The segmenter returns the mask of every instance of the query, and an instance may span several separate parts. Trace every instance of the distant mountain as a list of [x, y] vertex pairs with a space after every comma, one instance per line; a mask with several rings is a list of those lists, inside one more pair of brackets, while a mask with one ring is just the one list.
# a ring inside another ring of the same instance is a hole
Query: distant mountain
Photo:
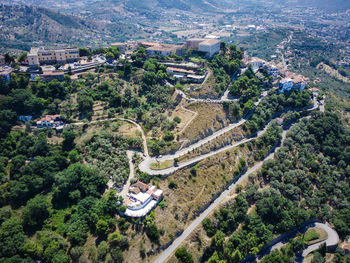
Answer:
[[140, 12], [155, 12], [164, 11], [170, 9], [176, 9], [184, 11], [222, 11], [226, 8], [233, 8], [233, 1], [227, 0], [141, 0], [97, 0], [93, 1], [87, 0], [63, 0], [59, 1], [53, 0], [0, 0], [0, 3], [22, 4], [25, 5], [40, 6], [68, 11], [89, 10], [104, 7], [109, 7], [111, 12], [112, 10], [119, 11], [121, 10], [126, 11], [130, 10]]
[[80, 44], [78, 43], [93, 45], [95, 41], [101, 43], [105, 40], [112, 39], [118, 36], [121, 38], [126, 31], [132, 34], [136, 33], [136, 27], [130, 26], [126, 26], [121, 23], [115, 24], [86, 20], [75, 16], [65, 14], [49, 9], [40, 7], [16, 5], [8, 5], [0, 4], [0, 47], [7, 48], [27, 49], [34, 42], [42, 42], [46, 45], [53, 43]]
[[[344, 11], [348, 9], [350, 9], [350, 1], [348, 0], [273, 0], [272, 2], [280, 5], [285, 6], [289, 6], [293, 7], [297, 6], [304, 7], [311, 7], [320, 9], [327, 12], [333, 12]], [[270, 0], [264, 1], [267, 2], [271, 2], [271, 1]]]

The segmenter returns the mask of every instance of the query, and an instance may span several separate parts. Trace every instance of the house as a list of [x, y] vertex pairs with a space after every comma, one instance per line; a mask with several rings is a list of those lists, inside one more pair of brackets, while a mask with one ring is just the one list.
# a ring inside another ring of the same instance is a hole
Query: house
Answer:
[[204, 75], [197, 75], [189, 74], [188, 76], [187, 74], [187, 79], [192, 82], [197, 83], [203, 83], [203, 80], [204, 82], [206, 76]]
[[146, 49], [146, 54], [149, 56], [156, 56], [154, 55], [163, 56], [169, 56], [173, 54], [176, 54], [178, 49], [181, 49], [181, 46], [165, 44], [156, 43], [143, 41], [140, 41], [138, 44]]
[[274, 77], [274, 79], [277, 79], [279, 72], [279, 70], [277, 66], [276, 66], [272, 63], [266, 63], [265, 65], [266, 71], [267, 69], [268, 74]]
[[262, 68], [264, 68], [266, 64], [266, 61], [256, 57], [250, 57], [252, 58], [248, 58], [247, 63], [247, 64], [251, 66], [253, 71], [255, 72]]
[[186, 78], [186, 79], [192, 82], [198, 83], [202, 83], [204, 80], [206, 76], [207, 75], [197, 75], [195, 71], [182, 68], [168, 67], [166, 70], [169, 75], [174, 77], [177, 79], [184, 79], [185, 76]]
[[19, 115], [18, 118], [18, 120], [22, 121], [26, 123], [28, 121], [32, 120], [33, 116], [32, 118], [32, 115]]
[[37, 126], [37, 128], [44, 128], [42, 127], [51, 128], [58, 128], [62, 126], [64, 126], [64, 122], [60, 119], [61, 117], [61, 115], [45, 115], [45, 116], [40, 119], [40, 120], [36, 122]]
[[156, 56], [154, 55], [163, 56], [169, 56], [173, 54], [176, 54], [176, 48], [169, 46], [161, 45], [157, 45], [159, 46], [153, 46], [146, 49], [146, 54], [149, 56]]
[[45, 81], [50, 81], [54, 79], [56, 79], [60, 81], [64, 81], [64, 75], [65, 75], [63, 71], [45, 71], [39, 76]]
[[168, 67], [166, 70], [168, 74], [172, 76], [175, 75], [181, 75], [183, 76], [191, 74], [194, 75], [196, 74], [196, 72], [192, 70], [182, 69], [183, 68]]
[[13, 69], [11, 67], [5, 66], [4, 67], [0, 67], [0, 78], [1, 78], [6, 82], [10, 82], [12, 71], [13, 73]]
[[220, 51], [220, 41], [216, 39], [207, 39], [199, 43], [199, 51], [207, 53], [207, 56], [210, 58]]
[[287, 91], [287, 92], [293, 89], [294, 85], [293, 80], [290, 78], [284, 78], [280, 81], [279, 85], [279, 89], [281, 93], [283, 93]]
[[138, 181], [129, 187], [129, 198], [124, 202], [127, 208], [124, 214], [129, 217], [142, 217], [146, 215], [159, 203], [163, 196], [163, 191], [159, 189], [155, 186], [146, 184], [140, 181]]
[[294, 76], [286, 77], [280, 80], [279, 87], [279, 91], [282, 93], [291, 91], [293, 89], [298, 89], [303, 92], [304, 90], [307, 86], [308, 85], [307, 80], [304, 76], [300, 75], [292, 75]]
[[38, 67], [42, 64], [56, 64], [54, 63], [63, 64], [69, 62], [74, 62], [79, 60], [80, 59], [79, 52], [78, 48], [55, 49], [45, 49], [44, 47], [41, 47], [37, 48], [31, 48], [31, 49], [27, 56], [29, 66], [34, 67]]

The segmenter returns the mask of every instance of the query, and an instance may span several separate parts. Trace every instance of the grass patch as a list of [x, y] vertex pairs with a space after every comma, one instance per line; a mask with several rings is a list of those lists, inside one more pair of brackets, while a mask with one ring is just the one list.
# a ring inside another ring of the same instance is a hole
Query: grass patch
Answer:
[[307, 230], [304, 236], [305, 241], [307, 241], [309, 245], [316, 244], [314, 243], [320, 242], [326, 240], [328, 236], [325, 230], [324, 230], [320, 228], [312, 228]]
[[310, 230], [306, 230], [308, 231], [306, 232], [304, 237], [305, 241], [309, 242], [317, 239], [320, 237], [316, 230], [314, 229], [308, 229]]
[[169, 168], [173, 166], [174, 165], [174, 161], [172, 160], [164, 160], [166, 161], [158, 162], [154, 162], [150, 164], [150, 168], [154, 170], [159, 170]]

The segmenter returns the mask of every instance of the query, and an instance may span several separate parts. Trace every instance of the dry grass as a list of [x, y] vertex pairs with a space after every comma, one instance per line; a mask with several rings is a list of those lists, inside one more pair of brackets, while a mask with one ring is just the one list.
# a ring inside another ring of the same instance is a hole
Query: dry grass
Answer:
[[217, 93], [214, 88], [216, 84], [215, 78], [211, 70], [212, 69], [206, 68], [206, 71], [207, 69], [209, 75], [205, 82], [202, 84], [201, 85], [195, 84], [191, 85], [196, 89], [187, 91], [187, 93], [191, 96], [189, 97], [200, 98], [210, 98], [214, 99], [218, 98], [221, 94], [217, 94]]
[[191, 144], [196, 141], [200, 139], [204, 138], [216, 131], [228, 125], [229, 121], [225, 112], [222, 104], [209, 104], [202, 102], [198, 102], [190, 104], [185, 108], [196, 112], [199, 114], [197, 116], [191, 123], [183, 132], [180, 136], [180, 140], [188, 140], [187, 144]]
[[122, 121], [121, 120], [121, 125], [118, 130], [118, 133], [122, 134], [123, 136], [130, 137], [141, 136], [140, 132], [135, 125], [132, 124], [128, 122]]
[[[247, 146], [233, 148], [228, 154], [225, 152], [206, 159], [200, 162], [196, 165], [197, 173], [196, 177], [190, 176], [190, 168], [177, 171], [173, 174], [164, 180], [155, 182], [164, 192], [165, 203], [169, 206], [163, 210], [158, 206], [155, 210], [155, 221], [158, 227], [164, 231], [164, 235], [161, 236], [161, 244], [165, 244], [170, 241], [169, 234], [173, 234], [182, 229], [185, 229], [194, 219], [200, 208], [201, 208], [211, 200], [214, 194], [222, 192], [222, 187], [234, 177], [234, 171], [238, 166], [239, 158], [245, 159], [249, 167], [253, 166], [255, 163], [252, 153]], [[203, 248], [210, 241], [202, 231], [200, 226], [186, 241], [186, 246], [193, 255], [196, 263], [203, 251], [198, 251], [198, 240], [196, 234], [198, 229]], [[171, 181], [177, 182], [178, 187], [175, 189], [169, 189], [168, 186]], [[153, 255], [146, 261], [151, 263], [158, 255]], [[133, 259], [133, 262], [139, 262], [140, 259]], [[173, 257], [169, 262], [176, 262]], [[233, 196], [238, 195], [233, 192]]]
[[172, 33], [176, 35], [177, 35], [178, 38], [185, 37], [187, 37], [191, 35], [197, 34], [197, 33], [201, 31], [198, 29], [194, 29], [196, 30], [190, 30], [176, 31]]
[[[84, 142], [89, 140], [92, 136], [104, 132], [116, 134], [121, 134], [127, 137], [135, 136], [140, 137], [141, 137], [141, 135], [137, 129], [133, 126], [129, 126], [129, 123], [123, 121], [115, 120], [113, 121], [108, 121], [109, 125], [105, 126], [105, 122], [89, 123], [88, 123], [83, 126], [79, 126], [77, 129], [78, 136], [76, 137], [75, 142], [78, 145]], [[121, 126], [117, 129], [115, 127], [119, 125]]]
[[322, 62], [323, 63], [321, 63], [317, 65], [317, 69], [320, 69], [326, 72], [337, 79], [346, 83], [350, 83], [350, 80], [346, 77], [342, 76], [338, 71], [327, 65]]
[[182, 100], [177, 106], [173, 112], [172, 113], [170, 118], [172, 121], [175, 117], [179, 117], [181, 120], [181, 121], [175, 128], [175, 134], [179, 134], [179, 132], [181, 132], [187, 123], [191, 120], [194, 115], [194, 113], [192, 113], [183, 109], [182, 106], [186, 104], [185, 100]]
[[226, 133], [209, 142], [196, 149], [195, 150], [184, 155], [179, 158], [180, 163], [181, 163], [202, 155], [221, 148], [225, 146], [241, 140], [246, 137], [246, 134], [241, 127], [237, 127]]
[[55, 135], [50, 136], [52, 137], [48, 137], [47, 142], [52, 145], [61, 144], [63, 141], [64, 140], [63, 137]]

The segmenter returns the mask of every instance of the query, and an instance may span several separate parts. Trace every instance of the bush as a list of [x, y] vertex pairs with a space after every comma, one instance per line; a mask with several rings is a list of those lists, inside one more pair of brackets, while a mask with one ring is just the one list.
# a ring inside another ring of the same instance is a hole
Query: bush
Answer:
[[193, 259], [192, 255], [188, 252], [187, 252], [186, 248], [179, 248], [178, 250], [177, 248], [175, 255], [178, 260], [183, 263], [192, 263], [194, 262]]
[[173, 122], [180, 123], [181, 122], [181, 118], [177, 116], [175, 116], [173, 120], [175, 121]]
[[170, 181], [168, 185], [169, 189], [176, 189], [178, 187], [177, 183], [173, 182], [175, 181]]

